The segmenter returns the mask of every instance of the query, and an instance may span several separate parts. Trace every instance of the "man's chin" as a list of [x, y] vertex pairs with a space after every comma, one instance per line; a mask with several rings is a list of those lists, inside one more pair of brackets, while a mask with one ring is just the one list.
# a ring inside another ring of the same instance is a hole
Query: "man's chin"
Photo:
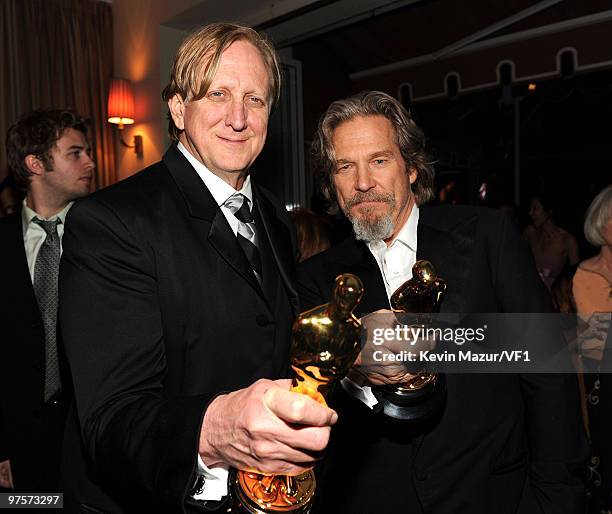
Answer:
[[353, 223], [359, 223], [362, 225], [375, 225], [380, 224], [385, 217], [385, 213], [360, 213], [357, 215], [348, 215], [349, 220]]
[[349, 220], [352, 224], [354, 233], [357, 239], [367, 241], [383, 240], [391, 236], [393, 232], [393, 223], [389, 215], [383, 215], [379, 216], [349, 216]]
[[233, 159], [220, 159], [208, 166], [210, 171], [218, 175], [223, 174], [241, 174], [247, 171], [250, 167], [252, 160], [245, 158], [235, 158]]
[[351, 209], [350, 209], [348, 218], [357, 219], [366, 223], [375, 223], [381, 220], [385, 216], [389, 215], [389, 210], [387, 204], [373, 203], [366, 204], [359, 204]]

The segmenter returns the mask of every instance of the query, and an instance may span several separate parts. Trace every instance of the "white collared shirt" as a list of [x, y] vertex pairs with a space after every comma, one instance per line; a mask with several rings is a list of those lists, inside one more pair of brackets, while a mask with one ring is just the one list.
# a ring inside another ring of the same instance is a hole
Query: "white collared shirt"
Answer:
[[[382, 240], [368, 242], [367, 246], [378, 264], [386, 290], [388, 299], [406, 281], [412, 278], [412, 268], [416, 262], [417, 246], [417, 232], [419, 216], [419, 210], [416, 204], [412, 207], [409, 217], [394, 240], [388, 245]], [[373, 393], [371, 386], [357, 384], [346, 376], [341, 383], [346, 392], [371, 408], [378, 404], [378, 400]]]
[[206, 168], [206, 166], [198, 160], [179, 142], [177, 147], [190, 163], [193, 167], [211, 194], [225, 216], [234, 234], [237, 235], [239, 221], [229, 208], [224, 205], [227, 200], [236, 193], [242, 193], [248, 200], [248, 206], [252, 213], [253, 206], [253, 195], [250, 175], [247, 176], [240, 190], [236, 190], [222, 179]]
[[409, 217], [394, 240], [388, 246], [383, 240], [368, 242], [368, 247], [375, 259], [381, 272], [389, 299], [396, 290], [406, 281], [412, 278], [412, 268], [416, 262], [417, 242], [417, 229], [419, 217], [419, 210], [415, 203], [413, 206]]
[[45, 240], [47, 235], [44, 229], [32, 220], [36, 217], [43, 221], [52, 221], [58, 219], [62, 222], [57, 225], [57, 229], [60, 242], [60, 256], [63, 250], [62, 241], [64, 232], [65, 220], [67, 214], [74, 202], [71, 202], [58, 213], [48, 218], [43, 217], [27, 206], [26, 200], [24, 197], [22, 211], [22, 224], [25, 250], [29, 272], [33, 284], [34, 278], [34, 270], [37, 257], [40, 249]]

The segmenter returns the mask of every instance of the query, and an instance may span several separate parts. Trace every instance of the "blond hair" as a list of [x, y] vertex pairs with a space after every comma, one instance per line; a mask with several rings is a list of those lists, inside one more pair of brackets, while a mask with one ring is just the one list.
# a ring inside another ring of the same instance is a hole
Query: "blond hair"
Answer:
[[602, 233], [612, 216], [612, 185], [609, 185], [600, 192], [593, 200], [588, 209], [585, 217], [584, 228], [585, 237], [589, 243], [595, 246], [604, 246], [606, 242], [602, 235]]
[[[277, 56], [273, 46], [266, 37], [249, 27], [231, 23], [214, 23], [202, 27], [190, 34], [182, 43], [176, 53], [169, 82], [162, 92], [162, 99], [166, 102], [177, 94], [185, 101], [196, 101], [204, 97], [217, 71], [222, 54], [232, 43], [241, 40], [249, 42], [260, 52], [269, 76], [269, 84], [268, 99], [272, 107], [278, 100], [280, 95], [281, 79], [281, 74]], [[177, 140], [181, 130], [176, 127], [170, 115], [169, 120], [168, 132], [171, 139]]]

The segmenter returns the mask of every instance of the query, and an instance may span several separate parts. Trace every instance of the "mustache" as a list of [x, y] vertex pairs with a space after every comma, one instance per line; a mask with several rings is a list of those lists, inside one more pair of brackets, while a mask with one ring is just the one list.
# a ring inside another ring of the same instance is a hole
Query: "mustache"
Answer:
[[360, 192], [357, 193], [347, 201], [345, 205], [345, 209], [349, 210], [356, 205], [363, 202], [379, 202], [393, 204], [395, 203], [395, 197], [393, 193]]

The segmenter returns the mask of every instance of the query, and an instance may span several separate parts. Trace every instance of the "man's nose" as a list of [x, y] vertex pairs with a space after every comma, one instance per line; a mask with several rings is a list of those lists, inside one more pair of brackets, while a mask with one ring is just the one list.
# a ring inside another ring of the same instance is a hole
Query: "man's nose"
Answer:
[[356, 174], [355, 179], [355, 189], [359, 191], [367, 191], [375, 187], [375, 182], [369, 169], [365, 166], [357, 166]]
[[89, 153], [87, 153], [86, 155], [85, 153], [84, 164], [85, 168], [88, 169], [94, 169], [95, 167], [95, 163]]
[[228, 107], [228, 111], [226, 114], [226, 126], [230, 126], [236, 131], [240, 131], [246, 129], [247, 120], [247, 116], [246, 107], [241, 100], [233, 99]]

